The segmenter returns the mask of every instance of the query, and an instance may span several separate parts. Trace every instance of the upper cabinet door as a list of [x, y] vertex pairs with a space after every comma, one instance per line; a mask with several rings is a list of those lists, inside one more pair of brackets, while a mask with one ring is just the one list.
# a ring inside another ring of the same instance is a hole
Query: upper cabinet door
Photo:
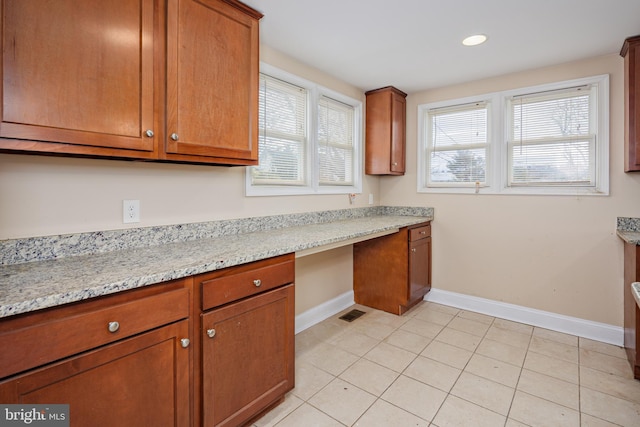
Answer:
[[154, 13], [153, 0], [58, 0], [54, 1], [34, 0], [3, 0], [0, 5], [2, 9], [2, 97], [0, 129], [0, 149], [149, 158], [155, 155], [154, 138], [147, 136], [146, 130], [153, 131], [153, 60], [153, 41]]
[[258, 23], [262, 15], [238, 2], [217, 0], [170, 0], [167, 15], [167, 88], [166, 159], [202, 162], [255, 165], [258, 159], [258, 108], [259, 38]]
[[365, 173], [371, 175], [403, 175], [405, 171], [405, 156], [406, 98], [407, 94], [391, 86], [386, 87], [366, 92], [366, 133], [365, 156]]

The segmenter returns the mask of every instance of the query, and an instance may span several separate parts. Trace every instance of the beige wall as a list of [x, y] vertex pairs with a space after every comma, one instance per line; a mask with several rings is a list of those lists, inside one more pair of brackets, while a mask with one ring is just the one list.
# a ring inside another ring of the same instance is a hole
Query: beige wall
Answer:
[[[402, 177], [383, 177], [380, 184], [381, 204], [413, 204], [435, 207], [435, 219], [433, 226], [433, 288], [490, 299], [618, 326], [622, 326], [623, 243], [615, 234], [616, 216], [640, 216], [640, 174], [624, 174], [623, 169], [623, 78], [623, 60], [615, 54], [583, 61], [413, 94], [407, 98], [407, 174]], [[600, 74], [610, 74], [610, 197], [418, 194], [416, 173], [417, 139], [417, 106], [420, 104]]]
[[[0, 240], [123, 228], [185, 223], [276, 214], [338, 209], [368, 206], [368, 193], [374, 194], [374, 200], [379, 200], [378, 178], [365, 176], [363, 183], [363, 194], [357, 196], [354, 205], [350, 205], [347, 195], [331, 195], [268, 197], [244, 197], [245, 167], [198, 166], [104, 160], [61, 158], [0, 154]], [[263, 61], [365, 102], [363, 92], [271, 50], [263, 48], [261, 53]], [[313, 288], [315, 275], [301, 274], [305, 279], [300, 283], [297, 299], [301, 308], [319, 304], [351, 289], [351, 283], [327, 288], [325, 275], [319, 273], [316, 280], [321, 285], [312, 291], [299, 291]], [[141, 223], [132, 225], [122, 223], [122, 203], [123, 199], [138, 199], [141, 203]], [[320, 264], [319, 272], [326, 259], [321, 256], [309, 256], [303, 264], [312, 271], [315, 258]], [[345, 253], [347, 264], [339, 263], [343, 278], [351, 274], [350, 253]]]

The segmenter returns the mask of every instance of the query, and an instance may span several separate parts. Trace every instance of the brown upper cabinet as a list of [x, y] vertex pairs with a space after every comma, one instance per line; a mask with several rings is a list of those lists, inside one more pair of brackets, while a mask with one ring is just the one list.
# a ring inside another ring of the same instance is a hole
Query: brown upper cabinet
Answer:
[[624, 58], [625, 80], [624, 92], [625, 112], [625, 172], [631, 172], [640, 171], [640, 65], [640, 35], [636, 36], [625, 39], [620, 54]]
[[386, 87], [366, 92], [366, 146], [365, 173], [371, 175], [405, 175], [405, 138], [406, 116], [406, 98], [407, 94], [391, 86]]
[[253, 165], [258, 161], [257, 138], [259, 48], [258, 29], [260, 13], [234, 0], [109, 0], [58, 0], [54, 2], [27, 0], [2, 0], [2, 106], [0, 126], [0, 150], [7, 152], [74, 155], [197, 163]]

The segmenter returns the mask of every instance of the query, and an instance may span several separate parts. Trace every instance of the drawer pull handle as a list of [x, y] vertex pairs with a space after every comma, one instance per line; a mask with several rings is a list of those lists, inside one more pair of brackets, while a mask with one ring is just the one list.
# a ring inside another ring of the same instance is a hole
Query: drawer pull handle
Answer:
[[216, 330], [214, 329], [208, 329], [206, 332], [209, 338], [213, 338], [216, 334]]
[[253, 283], [256, 287], [260, 287], [261, 285], [261, 280], [259, 279], [257, 279], [253, 281]]
[[184, 338], [180, 340], [180, 343], [183, 348], [187, 348], [190, 344], [190, 340], [188, 338]]
[[119, 326], [119, 322], [115, 321], [113, 321], [108, 323], [108, 328], [109, 332], [114, 333], [119, 330], [120, 324]]
[[425, 235], [426, 233], [426, 231], [420, 231], [420, 234]]
[[411, 251], [415, 253], [416, 252], [416, 248], [412, 248]]

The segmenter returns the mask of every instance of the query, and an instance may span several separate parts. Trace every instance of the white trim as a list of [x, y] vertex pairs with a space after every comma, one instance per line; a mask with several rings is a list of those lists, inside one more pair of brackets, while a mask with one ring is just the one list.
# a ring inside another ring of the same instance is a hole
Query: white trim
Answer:
[[353, 291], [349, 291], [306, 311], [300, 314], [295, 317], [295, 335], [332, 316], [350, 307], [355, 304]]
[[616, 326], [558, 314], [507, 303], [432, 288], [424, 299], [428, 301], [492, 316], [573, 335], [619, 346], [624, 346], [624, 328]]

